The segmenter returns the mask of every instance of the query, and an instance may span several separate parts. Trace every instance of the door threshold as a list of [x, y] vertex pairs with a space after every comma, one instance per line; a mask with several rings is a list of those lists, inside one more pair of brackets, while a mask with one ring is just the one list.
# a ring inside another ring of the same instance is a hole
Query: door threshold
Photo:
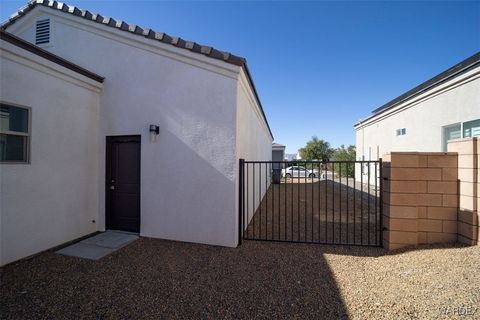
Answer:
[[141, 234], [138, 232], [134, 232], [121, 230], [113, 229], [106, 229], [105, 232], [110, 231], [120, 233], [135, 235], [139, 236]]

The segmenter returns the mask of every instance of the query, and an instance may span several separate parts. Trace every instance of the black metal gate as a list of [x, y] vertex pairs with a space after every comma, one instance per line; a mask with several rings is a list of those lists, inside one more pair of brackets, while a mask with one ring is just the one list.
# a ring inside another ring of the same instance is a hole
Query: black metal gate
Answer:
[[381, 175], [382, 160], [372, 161], [246, 161], [240, 158], [239, 213], [239, 239], [252, 240], [330, 244], [382, 246], [382, 179]]

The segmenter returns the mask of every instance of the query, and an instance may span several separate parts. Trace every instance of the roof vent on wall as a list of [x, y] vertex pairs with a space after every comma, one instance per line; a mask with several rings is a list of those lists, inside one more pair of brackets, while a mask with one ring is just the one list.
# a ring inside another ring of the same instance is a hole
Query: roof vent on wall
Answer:
[[50, 24], [50, 20], [48, 17], [47, 19], [37, 20], [36, 22], [35, 43], [37, 45], [50, 43], [50, 29], [51, 31]]

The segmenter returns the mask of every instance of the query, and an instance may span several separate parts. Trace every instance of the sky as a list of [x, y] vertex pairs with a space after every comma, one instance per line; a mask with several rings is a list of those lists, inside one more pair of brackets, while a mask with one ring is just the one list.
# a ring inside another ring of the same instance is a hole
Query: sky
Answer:
[[[356, 143], [353, 124], [369, 115], [371, 111], [479, 51], [480, 47], [480, 1], [470, 2], [463, 1], [419, 2], [375, 1], [335, 2], [313, 1], [134, 1], [94, 1], [66, 0], [67, 4], [166, 33], [245, 57], [276, 142], [287, 145], [286, 153], [296, 153], [313, 135], [326, 140], [334, 147]], [[0, 20], [4, 20], [27, 2], [25, 1], [0, 0]]]

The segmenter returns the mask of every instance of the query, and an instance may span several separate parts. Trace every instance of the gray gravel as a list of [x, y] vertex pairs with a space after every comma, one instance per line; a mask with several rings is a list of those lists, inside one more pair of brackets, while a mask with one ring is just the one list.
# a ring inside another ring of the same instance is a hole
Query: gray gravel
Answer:
[[[380, 248], [347, 247], [248, 241], [236, 249], [142, 238], [141, 239], [103, 259], [95, 261], [57, 255], [50, 251], [5, 267], [1, 269], [0, 314], [2, 319], [138, 319], [204, 319], [258, 318], [329, 319], [347, 318], [362, 319], [389, 319], [432, 318], [441, 316], [442, 307], [479, 307], [480, 289], [480, 247], [423, 247], [417, 250], [388, 255]], [[476, 311], [473, 317], [479, 318], [480, 311]]]
[[[269, 187], [248, 226], [246, 232], [249, 239], [287, 240], [292, 241], [335, 244], [353, 244], [374, 245], [381, 242], [379, 229], [381, 225], [380, 216], [380, 199], [361, 191], [337, 182], [326, 181], [311, 183], [295, 183], [273, 184]], [[261, 195], [259, 191], [257, 198]]]

